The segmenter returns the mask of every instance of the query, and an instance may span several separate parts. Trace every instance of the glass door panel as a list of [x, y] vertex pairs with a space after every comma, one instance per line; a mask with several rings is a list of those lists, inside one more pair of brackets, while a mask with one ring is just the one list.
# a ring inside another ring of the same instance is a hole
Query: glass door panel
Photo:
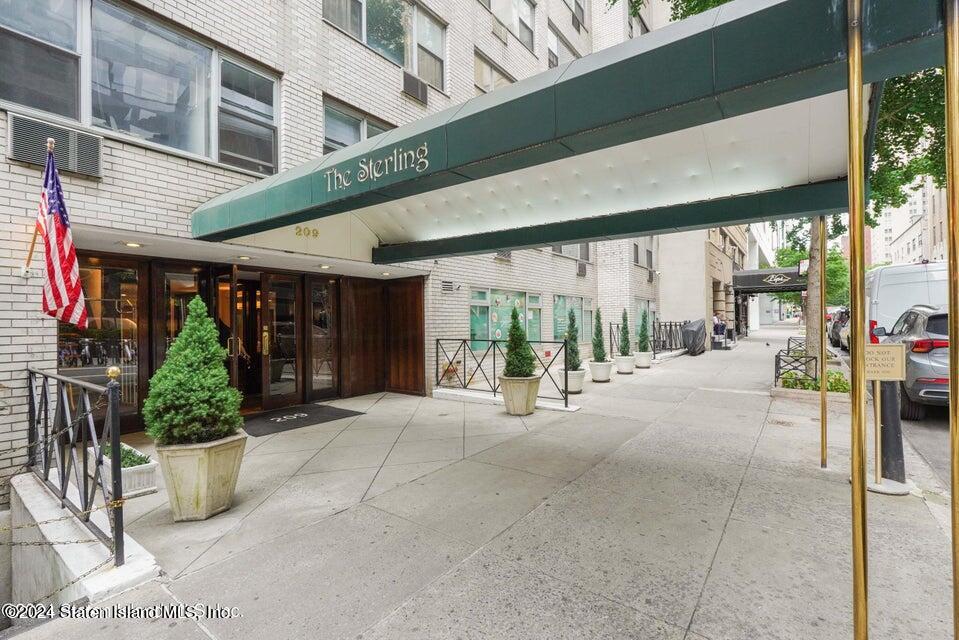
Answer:
[[[156, 290], [161, 296], [156, 314], [154, 335], [155, 353], [154, 369], [158, 369], [162, 364], [170, 347], [184, 326], [188, 312], [188, 304], [197, 294], [205, 297], [204, 272], [200, 267], [180, 266], [159, 266], [156, 271]], [[211, 312], [215, 314], [215, 307]]]
[[[121, 418], [127, 418], [126, 422], [136, 422], [140, 400], [139, 315], [141, 302], [139, 293], [140, 269], [135, 265], [109, 265], [98, 259], [83, 258], [79, 269], [86, 302], [88, 317], [88, 328], [80, 331], [75, 325], [58, 322], [58, 372], [62, 375], [105, 386], [108, 381], [105, 370], [111, 366], [119, 366], [121, 370], [119, 381], [121, 385], [120, 406]], [[75, 402], [70, 411], [76, 411]]]
[[307, 328], [309, 332], [310, 398], [315, 399], [336, 396], [338, 389], [338, 358], [335, 303], [336, 297], [336, 279], [322, 281], [312, 280], [308, 282], [310, 307], [308, 312], [309, 324]]
[[300, 388], [300, 347], [297, 334], [297, 316], [299, 308], [299, 281], [298, 277], [273, 274], [263, 274], [263, 297], [266, 307], [261, 315], [261, 336], [263, 371], [263, 409], [299, 402]]

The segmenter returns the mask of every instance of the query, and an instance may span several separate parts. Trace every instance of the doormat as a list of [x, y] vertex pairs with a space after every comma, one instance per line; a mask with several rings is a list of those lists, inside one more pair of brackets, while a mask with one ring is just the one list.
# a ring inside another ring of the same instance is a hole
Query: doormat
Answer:
[[312, 404], [302, 404], [268, 411], [246, 417], [244, 427], [245, 432], [250, 436], [259, 437], [349, 417], [363, 415], [363, 412], [354, 411], [326, 405]]

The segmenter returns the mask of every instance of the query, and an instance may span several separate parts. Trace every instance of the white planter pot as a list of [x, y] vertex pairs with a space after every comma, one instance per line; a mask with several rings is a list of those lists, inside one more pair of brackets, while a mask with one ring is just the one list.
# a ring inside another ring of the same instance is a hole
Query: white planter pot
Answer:
[[230, 508], [232, 501], [244, 450], [247, 435], [241, 431], [235, 435], [205, 443], [178, 445], [156, 445], [157, 453], [164, 476], [170, 505], [175, 521], [204, 520]]
[[500, 384], [507, 413], [516, 416], [525, 416], [534, 412], [541, 380], [540, 376], [524, 377], [513, 377], [499, 376]]
[[[124, 499], [157, 492], [156, 473], [158, 462], [152, 458], [149, 462], [132, 467], [121, 468], [121, 476], [122, 490]], [[112, 462], [110, 457], [104, 455], [101, 470], [101, 476], [104, 481], [107, 493], [112, 495]], [[95, 454], [92, 447], [88, 447], [88, 466], [87, 473], [92, 478], [95, 472]], [[120, 447], [142, 453], [126, 444], [121, 443]]]
[[637, 351], [633, 353], [634, 362], [635, 368], [650, 368], [653, 355], [651, 351], [643, 352]]
[[590, 371], [592, 382], [609, 382], [611, 371], [613, 365], [612, 361], [602, 362], [589, 361], [588, 364]]
[[634, 370], [635, 366], [634, 356], [630, 355], [624, 356], [618, 355], [614, 357], [618, 375], [619, 374], [632, 374]]
[[567, 389], [568, 393], [575, 394], [581, 393], [583, 389], [583, 385], [586, 372], [584, 368], [577, 370], [571, 370], [567, 372]]

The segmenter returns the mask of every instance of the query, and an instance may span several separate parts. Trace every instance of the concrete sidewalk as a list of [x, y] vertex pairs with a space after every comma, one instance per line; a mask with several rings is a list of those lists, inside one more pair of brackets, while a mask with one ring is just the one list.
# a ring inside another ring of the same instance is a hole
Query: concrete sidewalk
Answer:
[[[125, 603], [185, 602], [237, 607], [242, 617], [194, 622], [54, 621], [23, 635], [30, 638], [142, 637], [223, 638], [503, 638], [826, 639], [851, 637], [849, 434], [848, 405], [830, 411], [829, 470], [819, 470], [818, 405], [769, 397], [774, 355], [789, 334], [780, 328], [755, 333], [732, 351], [679, 358], [604, 384], [588, 384], [577, 413], [539, 412], [523, 420], [507, 418], [493, 408], [391, 396], [345, 402], [367, 402], [369, 429], [394, 429], [391, 450], [359, 469], [322, 470], [322, 448], [290, 431], [273, 452], [270, 439], [252, 450], [243, 464], [244, 489], [234, 510], [191, 528], [170, 524], [165, 506], [154, 504], [132, 525], [133, 535], [157, 553], [169, 577], [120, 596]], [[947, 535], [934, 513], [943, 500], [920, 459], [910, 453], [908, 470], [928, 493], [898, 498], [868, 495], [871, 638], [946, 638], [951, 632], [950, 553]], [[396, 447], [411, 430], [445, 441], [458, 410], [461, 448], [442, 460], [388, 463]], [[362, 474], [366, 489], [332, 506], [327, 499], [347, 482], [330, 474]], [[484, 446], [467, 447], [467, 439], [496, 434]], [[390, 467], [432, 463], [423, 473]], [[341, 428], [330, 441], [362, 429]]]

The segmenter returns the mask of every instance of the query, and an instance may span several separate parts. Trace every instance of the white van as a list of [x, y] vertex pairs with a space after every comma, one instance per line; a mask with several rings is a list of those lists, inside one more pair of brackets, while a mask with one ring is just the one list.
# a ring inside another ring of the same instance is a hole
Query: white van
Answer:
[[947, 265], [944, 261], [912, 264], [882, 266], [866, 273], [865, 288], [867, 325], [871, 343], [879, 343], [878, 339], [871, 331], [877, 327], [884, 327], [888, 332], [904, 312], [914, 305], [929, 305], [935, 307], [948, 304]]

